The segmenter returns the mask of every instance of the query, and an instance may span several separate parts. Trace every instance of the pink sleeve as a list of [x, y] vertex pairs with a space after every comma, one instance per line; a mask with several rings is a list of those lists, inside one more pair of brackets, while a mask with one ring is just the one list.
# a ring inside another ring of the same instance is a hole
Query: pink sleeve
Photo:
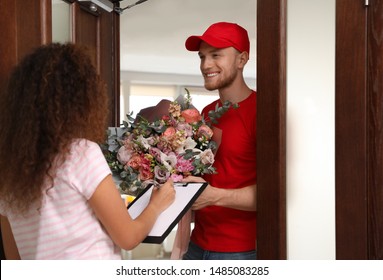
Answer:
[[81, 141], [78, 146], [81, 152], [76, 151], [76, 155], [74, 155], [78, 158], [74, 161], [77, 163], [73, 165], [72, 180], [74, 187], [88, 199], [92, 196], [94, 192], [103, 179], [108, 175], [112, 173], [108, 165], [99, 145], [93, 142], [89, 141]]

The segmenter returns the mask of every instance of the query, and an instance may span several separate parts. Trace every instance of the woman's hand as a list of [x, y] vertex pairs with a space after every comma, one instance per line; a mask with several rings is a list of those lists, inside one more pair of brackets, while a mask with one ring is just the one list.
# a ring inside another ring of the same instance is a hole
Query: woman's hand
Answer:
[[131, 250], [141, 243], [151, 230], [161, 212], [171, 205], [175, 198], [175, 191], [171, 180], [162, 185], [160, 189], [154, 187], [149, 203], [140, 215], [133, 220], [130, 215], [113, 180], [111, 175], [108, 175], [100, 184], [92, 196], [89, 200], [89, 204], [93, 209], [96, 215], [107, 231], [114, 242], [120, 247], [126, 250]]
[[162, 212], [166, 209], [174, 202], [175, 198], [175, 191], [172, 180], [169, 180], [163, 184], [159, 187], [153, 187], [152, 194], [151, 193], [150, 203], [154, 206], [161, 212]]

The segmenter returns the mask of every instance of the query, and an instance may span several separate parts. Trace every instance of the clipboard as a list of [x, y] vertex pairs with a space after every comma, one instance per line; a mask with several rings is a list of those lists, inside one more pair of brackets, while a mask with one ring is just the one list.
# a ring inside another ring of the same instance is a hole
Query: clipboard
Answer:
[[[152, 229], [142, 243], [153, 243], [158, 244], [162, 243], [172, 230], [178, 223], [206, 187], [208, 184], [204, 182], [202, 183], [174, 183], [175, 191], [176, 191], [175, 200], [167, 209], [163, 211], [157, 219]], [[144, 209], [145, 209], [149, 202], [152, 190], [155, 186], [151, 184], [146, 187], [127, 207], [129, 213], [133, 219], [140, 215]]]

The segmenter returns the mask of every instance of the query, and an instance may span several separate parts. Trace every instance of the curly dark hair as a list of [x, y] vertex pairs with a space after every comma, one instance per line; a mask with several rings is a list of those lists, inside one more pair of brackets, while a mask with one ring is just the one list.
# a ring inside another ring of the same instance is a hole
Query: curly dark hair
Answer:
[[24, 58], [13, 71], [6, 92], [0, 95], [0, 194], [2, 202], [10, 209], [21, 213], [28, 210], [30, 205], [36, 202], [40, 203], [47, 177], [51, 187], [56, 170], [52, 167], [53, 162], [59, 158], [61, 163], [65, 160], [69, 147], [73, 140], [83, 138], [99, 143], [104, 142], [106, 138], [108, 107], [108, 98], [105, 85], [93, 64], [86, 48], [69, 43], [64, 44], [52, 43], [40, 47]]

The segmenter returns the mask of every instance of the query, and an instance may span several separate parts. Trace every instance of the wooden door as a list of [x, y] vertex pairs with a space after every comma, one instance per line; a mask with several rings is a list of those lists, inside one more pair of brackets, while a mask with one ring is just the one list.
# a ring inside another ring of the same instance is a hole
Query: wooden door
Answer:
[[[5, 85], [12, 68], [18, 63], [23, 56], [34, 48], [38, 46], [52, 41], [52, 0], [2, 0], [0, 3], [0, 25], [2, 37], [0, 41], [0, 55], [1, 59], [0, 76], [0, 91], [5, 89]], [[120, 58], [119, 51], [119, 14], [114, 12], [106, 12], [100, 8], [95, 12], [91, 12], [85, 7], [90, 3], [82, 4], [73, 0], [64, 0], [71, 5], [73, 43], [85, 44], [94, 51], [94, 61], [101, 76], [106, 81], [111, 102], [110, 107], [110, 126], [119, 126], [119, 100], [120, 66], [119, 62]]]
[[383, 0], [368, 1], [356, 0], [336, 0], [336, 7], [336, 255], [337, 259], [383, 259], [383, 39]]
[[72, 26], [72, 41], [77, 44], [85, 45], [91, 49], [93, 53], [93, 60], [101, 76], [107, 84], [110, 102], [110, 115], [109, 119], [110, 126], [120, 126], [119, 114], [120, 92], [120, 63], [119, 40], [120, 36], [119, 21], [119, 14], [115, 12], [108, 12], [99, 7], [96, 11], [89, 10], [89, 2], [75, 2], [71, 4]]
[[383, 16], [383, 0], [373, 0], [368, 8], [367, 31], [367, 94], [367, 137], [368, 157], [367, 161], [368, 171], [368, 205], [367, 209], [368, 213], [368, 258], [383, 260]]

